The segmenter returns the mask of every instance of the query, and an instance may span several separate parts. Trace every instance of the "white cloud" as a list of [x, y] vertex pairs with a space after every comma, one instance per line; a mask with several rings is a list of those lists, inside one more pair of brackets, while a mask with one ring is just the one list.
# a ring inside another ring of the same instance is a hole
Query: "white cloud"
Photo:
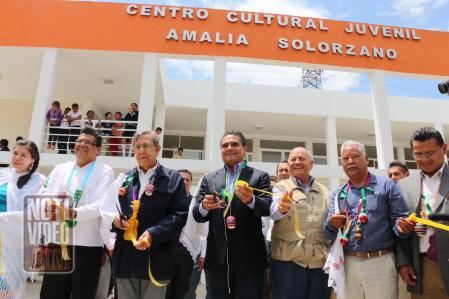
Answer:
[[227, 68], [227, 82], [264, 85], [283, 86], [299, 86], [301, 81], [301, 68], [295, 67], [276, 66], [256, 64], [234, 63], [228, 63]]
[[384, 14], [393, 15], [397, 15], [408, 18], [418, 18], [422, 20], [426, 18], [429, 14], [432, 11], [439, 8], [448, 2], [449, 0], [394, 0], [391, 5], [391, 9]]
[[322, 83], [323, 89], [338, 91], [348, 91], [356, 88], [360, 85], [361, 75], [357, 73], [344, 72], [330, 71], [326, 70], [323, 74], [322, 79]]
[[213, 68], [214, 66], [212, 61], [189, 60], [173, 59], [166, 59], [167, 75], [170, 79], [196, 80], [209, 80], [213, 78]]

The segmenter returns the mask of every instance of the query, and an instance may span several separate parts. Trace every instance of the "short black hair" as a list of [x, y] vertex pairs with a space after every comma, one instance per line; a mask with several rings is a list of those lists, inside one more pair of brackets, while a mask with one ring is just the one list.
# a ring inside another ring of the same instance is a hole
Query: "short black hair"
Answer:
[[154, 130], [156, 131], [160, 130], [162, 133], [162, 128], [160, 127], [158, 127]]
[[25, 139], [21, 136], [17, 136], [16, 138], [16, 142], [21, 141], [19, 140], [23, 140]]
[[91, 112], [95, 114], [96, 113], [92, 110], [88, 110], [86, 114], [87, 114]]
[[229, 136], [227, 135], [232, 135], [238, 137], [242, 146], [246, 146], [247, 145], [246, 140], [242, 132], [237, 130], [227, 130], [223, 135], [220, 141], [220, 146], [224, 137]]
[[284, 163], [288, 164], [288, 161], [287, 160], [283, 160], [279, 162], [278, 163], [276, 167], [276, 172], [278, 172], [279, 166], [279, 165]]
[[112, 113], [111, 112], [107, 112], [105, 113], [105, 117], [106, 119], [108, 115], [111, 114], [112, 117]]
[[7, 147], [9, 145], [9, 141], [6, 139], [1, 139], [0, 142], [1, 145]]
[[435, 139], [437, 143], [440, 147], [444, 145], [444, 140], [440, 132], [434, 128], [430, 127], [424, 127], [417, 129], [413, 134], [410, 141], [410, 145], [413, 150], [413, 141], [423, 142], [431, 139]]
[[189, 170], [185, 169], [182, 169], [177, 171], [179, 173], [187, 173], [190, 177], [191, 181], [192, 179], [192, 174]]
[[72, 106], [72, 108], [76, 108], [74, 107], [79, 108], [79, 105], [77, 103], [73, 103]]
[[405, 173], [409, 171], [407, 166], [403, 163], [399, 161], [393, 161], [389, 164], [388, 168], [397, 167], [401, 168], [401, 170]]
[[179, 147], [178, 150], [179, 151], [180, 150], [184, 151], [183, 147]]
[[97, 148], [102, 146], [102, 136], [93, 128], [89, 126], [85, 126], [80, 132], [80, 135], [83, 134], [89, 135], [94, 137], [95, 139], [95, 144]]
[[53, 101], [52, 106], [54, 105], [58, 107], [56, 108], [60, 108], [60, 102], [58, 101]]

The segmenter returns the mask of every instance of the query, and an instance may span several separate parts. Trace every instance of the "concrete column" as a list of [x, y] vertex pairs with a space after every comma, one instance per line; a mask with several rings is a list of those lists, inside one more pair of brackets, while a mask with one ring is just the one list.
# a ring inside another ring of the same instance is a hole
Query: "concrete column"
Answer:
[[305, 147], [312, 155], [313, 157], [313, 144], [312, 140], [308, 139], [306, 139], [305, 142]]
[[404, 163], [405, 163], [405, 151], [403, 146], [398, 146], [397, 149], [398, 160]]
[[390, 161], [394, 160], [392, 136], [388, 102], [386, 86], [385, 84], [384, 71], [375, 70], [370, 73], [371, 93], [372, 104], [374, 125], [378, 164], [379, 169], [386, 169]]
[[226, 62], [225, 58], [217, 57], [214, 62], [213, 96], [212, 100], [207, 112], [207, 123], [205, 149], [206, 161], [221, 161], [220, 144], [220, 140], [225, 131], [225, 120], [226, 98]]
[[260, 139], [258, 138], [254, 138], [253, 141], [253, 162], [261, 162], [261, 156], [260, 143]]
[[44, 127], [46, 123], [46, 118], [45, 120], [46, 113], [50, 106], [52, 100], [54, 87], [56, 67], [57, 63], [58, 53], [58, 49], [46, 49], [43, 57], [34, 104], [28, 138], [36, 143], [40, 150], [43, 148], [44, 138]]
[[[160, 138], [160, 144], [163, 149], [163, 143], [165, 127], [165, 117], [166, 109], [165, 104], [164, 102], [157, 104], [155, 111], [155, 120], [153, 129], [157, 129], [155, 128], [160, 127], [163, 129], [163, 133], [159, 136]], [[161, 154], [162, 156], [162, 152], [161, 150]]]
[[139, 111], [139, 117], [137, 129], [139, 130], [151, 130], [153, 121], [153, 110], [155, 102], [157, 85], [159, 72], [158, 71], [158, 58], [156, 54], [145, 54], [143, 66], [140, 94]]
[[441, 123], [435, 123], [434, 126], [434, 128], [440, 132], [444, 139], [444, 131], [443, 124]]
[[[332, 116], [328, 116], [326, 119], [325, 132], [326, 142], [327, 166], [338, 167], [338, 150], [337, 135], [336, 118]], [[338, 188], [339, 182], [339, 178], [330, 178], [330, 187], [332, 191]]]

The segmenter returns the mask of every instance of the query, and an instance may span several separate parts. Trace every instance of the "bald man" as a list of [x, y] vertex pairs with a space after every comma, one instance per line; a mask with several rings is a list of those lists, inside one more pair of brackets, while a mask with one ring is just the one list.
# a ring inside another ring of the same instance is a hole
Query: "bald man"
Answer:
[[324, 186], [318, 183], [310, 174], [314, 163], [311, 153], [302, 147], [296, 147], [289, 153], [288, 164], [290, 177], [277, 183], [273, 190], [274, 194], [270, 212], [271, 217], [274, 221], [271, 238], [272, 243], [272, 258], [271, 281], [273, 298], [299, 298], [310, 299], [317, 298], [324, 299], [330, 297], [330, 288], [327, 287], [328, 275], [322, 271], [329, 248], [329, 242], [325, 239], [322, 228], [329, 205], [329, 190]]

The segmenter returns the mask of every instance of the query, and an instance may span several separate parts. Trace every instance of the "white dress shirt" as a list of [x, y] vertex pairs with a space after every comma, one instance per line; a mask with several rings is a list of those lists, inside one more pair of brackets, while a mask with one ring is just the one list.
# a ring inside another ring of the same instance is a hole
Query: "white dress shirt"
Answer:
[[[73, 240], [68, 240], [71, 245], [94, 247], [103, 247], [103, 241], [100, 232], [100, 216], [99, 207], [102, 202], [102, 198], [109, 186], [113, 184], [114, 180], [114, 174], [111, 167], [97, 160], [94, 166], [83, 191], [83, 194], [75, 209], [77, 213], [76, 219], [77, 223], [73, 228], [66, 228], [73, 230]], [[50, 174], [48, 184], [44, 194], [60, 194], [64, 192], [68, 189], [73, 197], [75, 189], [81, 189], [85, 177], [92, 162], [81, 168], [71, 161], [57, 165]], [[75, 172], [71, 180], [70, 186], [67, 186], [74, 166], [75, 166]]]
[[[422, 180], [422, 194], [428, 199], [433, 212], [435, 212], [435, 205], [437, 200], [439, 196], [439, 188], [441, 180], [442, 173], [445, 166], [445, 164], [434, 174], [430, 177], [427, 175], [421, 172]], [[419, 238], [420, 246], [420, 253], [426, 253], [430, 245], [429, 240], [430, 236], [434, 235], [434, 229], [430, 227], [427, 227], [426, 234]], [[428, 212], [426, 208], [422, 198], [422, 211]]]

